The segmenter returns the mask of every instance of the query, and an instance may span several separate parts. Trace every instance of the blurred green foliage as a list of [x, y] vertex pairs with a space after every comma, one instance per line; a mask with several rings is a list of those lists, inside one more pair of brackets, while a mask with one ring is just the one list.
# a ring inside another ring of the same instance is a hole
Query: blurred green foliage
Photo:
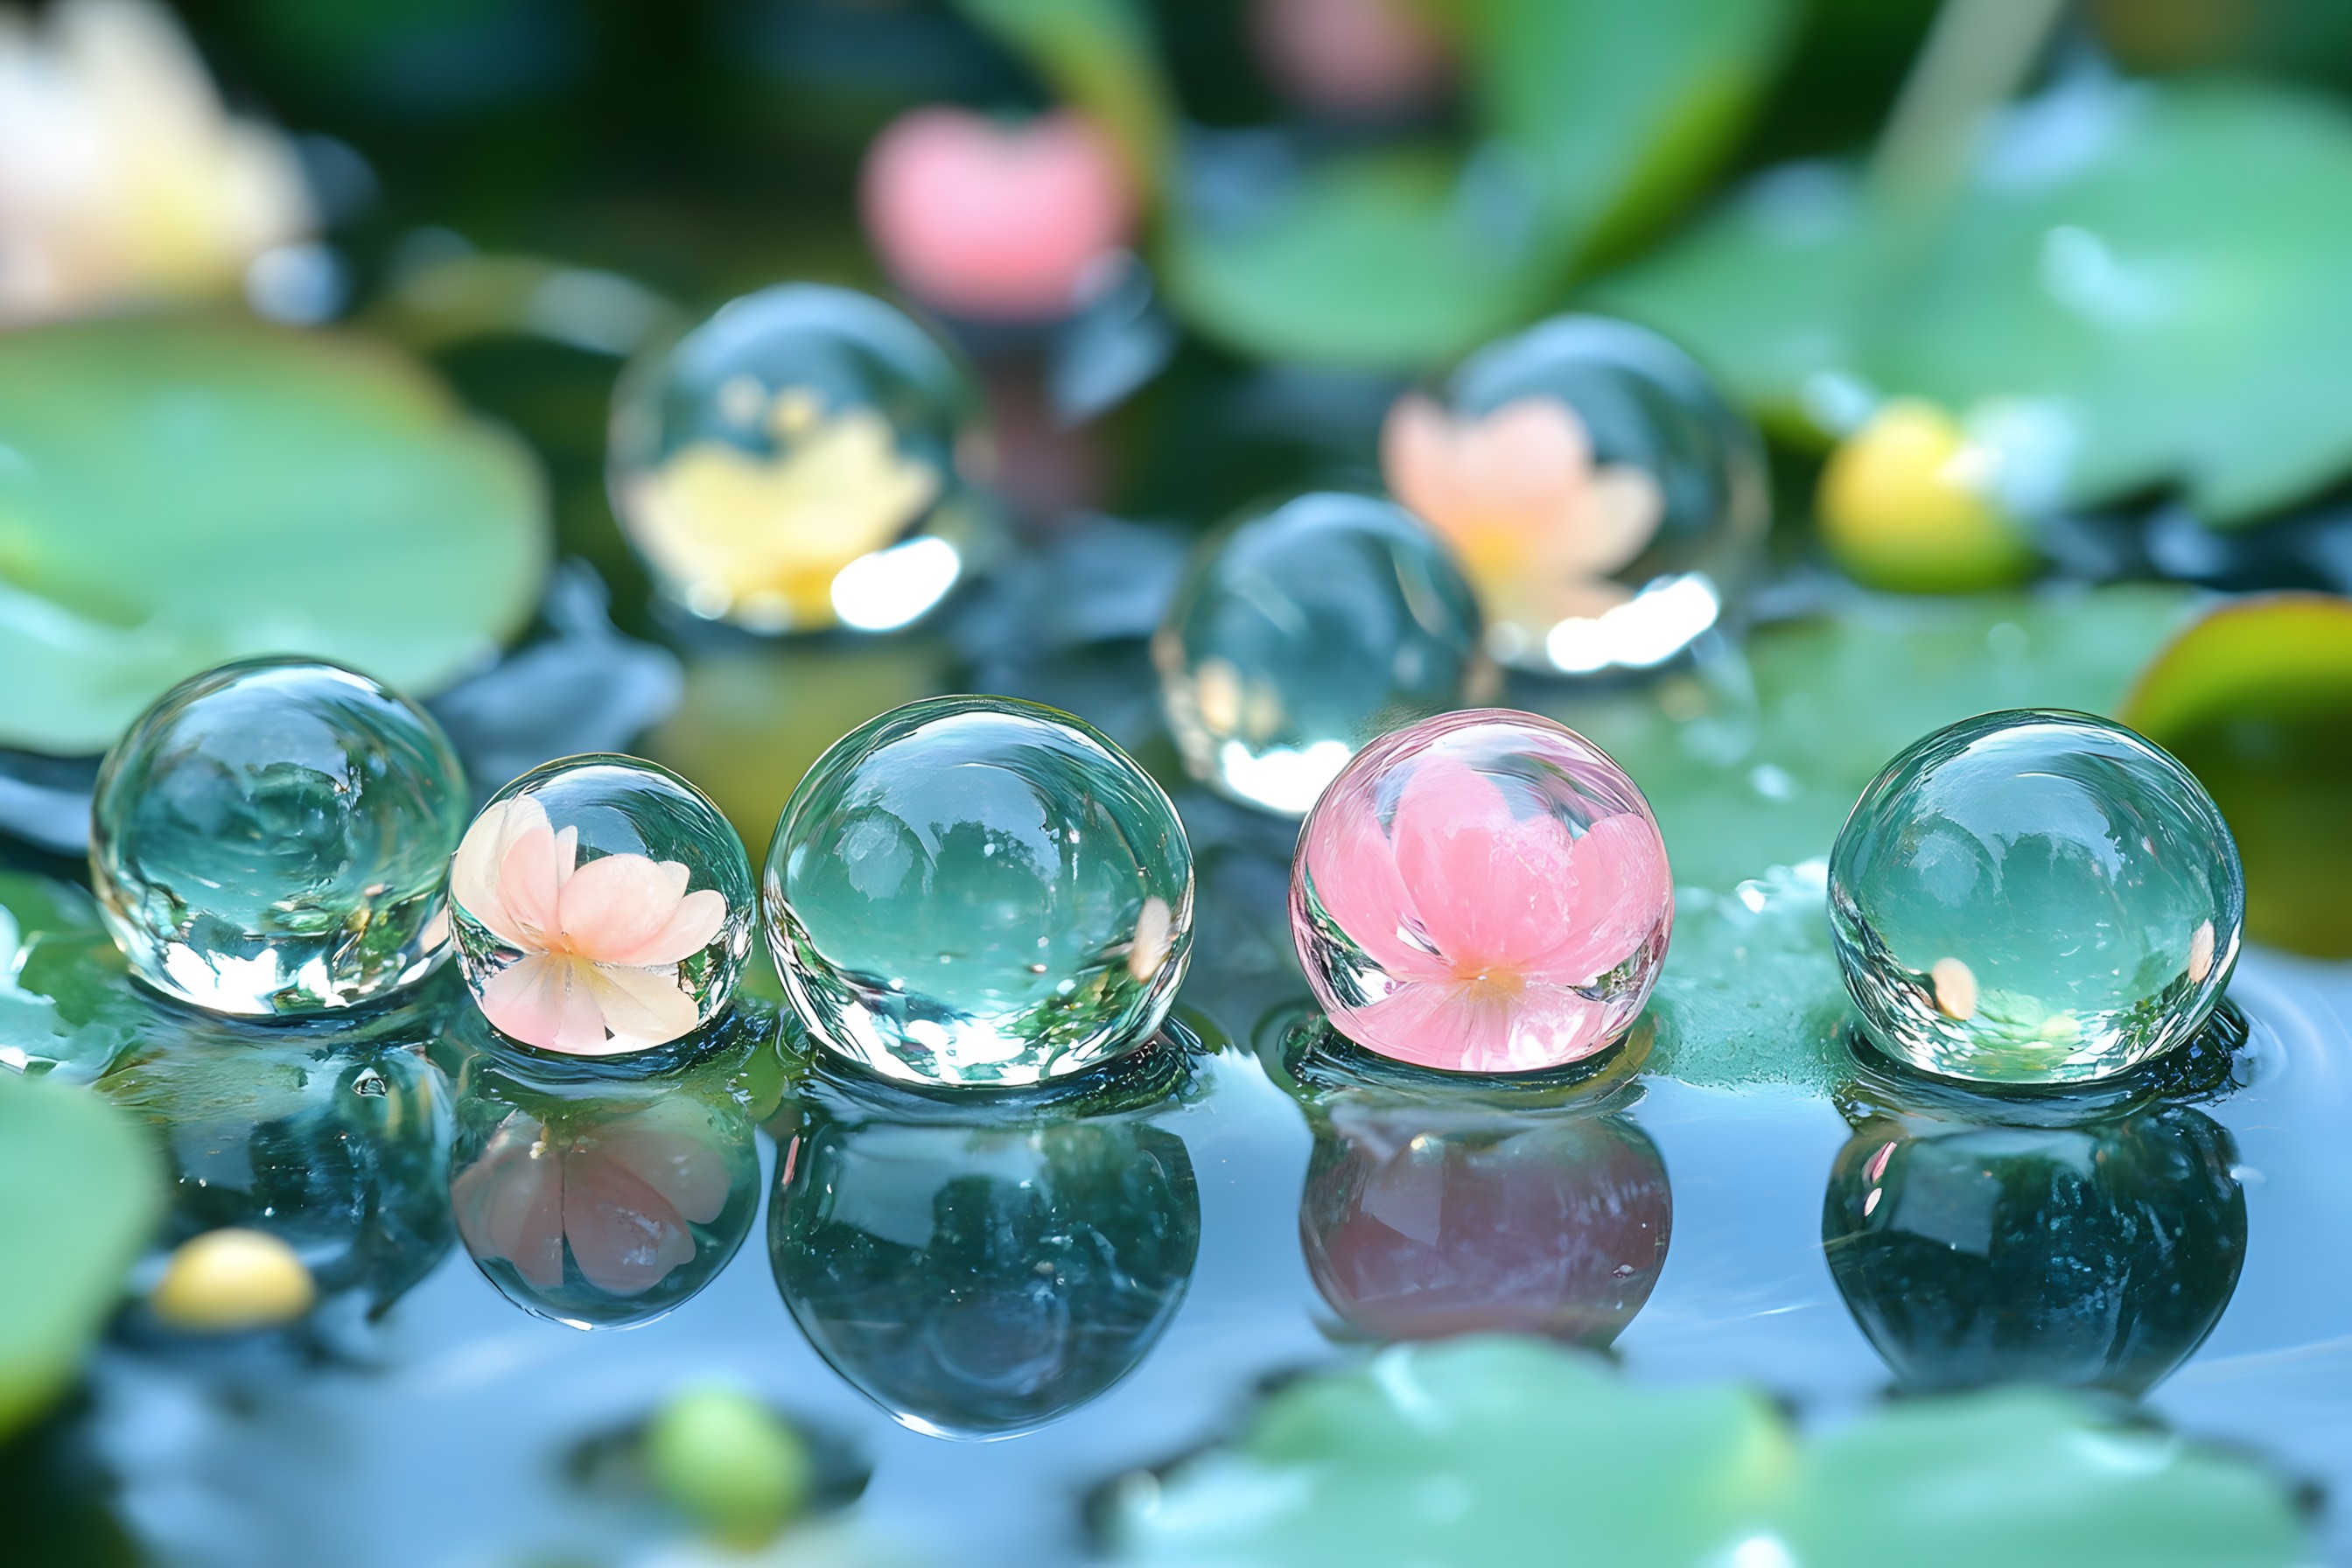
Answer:
[[1110, 1533], [1126, 1562], [1318, 1568], [1370, 1562], [1579, 1561], [1631, 1568], [1707, 1563], [1978, 1568], [1986, 1563], [2295, 1564], [2307, 1560], [2302, 1522], [2286, 1487], [2251, 1461], [2194, 1447], [2156, 1427], [2117, 1422], [2095, 1405], [2032, 1388], [1909, 1402], [1801, 1440], [1760, 1395], [1724, 1384], [1656, 1388], [1620, 1382], [1594, 1360], [1536, 1341], [1475, 1339], [1387, 1350], [1360, 1368], [1303, 1379], [1271, 1396], [1239, 1439], [1114, 1495]]
[[1853, 167], [1822, 163], [1773, 171], [1657, 256], [1595, 288], [1594, 302], [1654, 322], [1700, 352], [1781, 435], [1821, 442], [1829, 402], [1857, 394], [1918, 396], [1961, 413], [1988, 412], [2003, 426], [2016, 468], [2004, 478], [2032, 510], [2097, 505], [2176, 484], [2205, 521], [2239, 526], [2312, 495], [2352, 466], [2352, 432], [2338, 413], [2352, 393], [2352, 308], [2337, 260], [2352, 245], [2352, 111], [2325, 100], [2242, 81], [2165, 85], [2087, 80], [2011, 110], [1994, 129], [1954, 203], [1925, 221]]
[[103, 751], [139, 711], [177, 681], [226, 660], [262, 653], [307, 653], [351, 664], [402, 689], [426, 695], [488, 658], [530, 618], [549, 545], [538, 467], [519, 442], [468, 417], [431, 376], [394, 351], [362, 338], [296, 333], [215, 317], [131, 316], [0, 333], [0, 744], [65, 754]]
[[153, 1153], [132, 1121], [95, 1097], [62, 1083], [35, 1080], [0, 1070], [0, 1256], [11, 1259], [8, 1289], [0, 1294], [0, 1436], [34, 1416], [71, 1381], [87, 1348], [118, 1304], [129, 1266], [145, 1242], [161, 1206], [161, 1181]]

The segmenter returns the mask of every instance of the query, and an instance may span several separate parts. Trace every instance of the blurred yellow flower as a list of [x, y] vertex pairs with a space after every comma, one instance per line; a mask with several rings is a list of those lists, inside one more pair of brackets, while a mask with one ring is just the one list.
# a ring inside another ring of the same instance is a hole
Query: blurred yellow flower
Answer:
[[1960, 593], [2009, 585], [2031, 575], [2038, 560], [2030, 531], [2000, 506], [1994, 483], [2000, 458], [1990, 447], [1975, 440], [1950, 413], [1925, 400], [1899, 398], [1887, 402], [1833, 450], [1821, 475], [1816, 504], [1822, 535], [1832, 555], [1851, 575], [1868, 585], [1903, 592]]
[[1633, 561], [1654, 536], [1664, 516], [1664, 497], [1654, 477], [1636, 466], [1595, 463], [1588, 431], [1573, 410], [1549, 396], [1517, 399], [1482, 416], [1451, 414], [1425, 395], [1409, 395], [1391, 407], [1382, 434], [1381, 462], [1386, 483], [1396, 499], [1453, 544], [1492, 622], [1515, 625], [1538, 642], [1559, 621], [1601, 616], [1633, 595], [1612, 577]]
[[941, 477], [932, 467], [900, 453], [890, 423], [877, 410], [856, 406], [828, 416], [814, 411], [809, 394], [795, 388], [777, 395], [770, 422], [780, 438], [780, 450], [765, 456], [723, 441], [698, 440], [634, 483], [626, 506], [647, 552], [697, 613], [772, 630], [832, 626], [837, 620], [831, 595], [835, 578], [848, 563], [893, 542], [932, 505], [940, 491]]
[[268, 126], [228, 117], [200, 59], [170, 12], [145, 0], [61, 0], [38, 24], [14, 8], [0, 8], [0, 323], [42, 320], [151, 300], [198, 297], [233, 290], [258, 254], [310, 234], [316, 220], [291, 144]]

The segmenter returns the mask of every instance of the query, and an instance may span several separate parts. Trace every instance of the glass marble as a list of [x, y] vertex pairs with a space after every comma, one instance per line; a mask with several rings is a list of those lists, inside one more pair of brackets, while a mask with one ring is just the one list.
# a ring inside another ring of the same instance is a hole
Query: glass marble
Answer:
[[446, 952], [441, 887], [448, 858], [464, 828], [467, 794], [460, 764], [436, 722], [421, 709], [366, 676], [324, 662], [273, 657], [225, 665], [177, 685], [136, 721], [106, 756], [96, 783], [89, 847], [93, 883], [108, 929], [137, 973], [158, 989], [215, 1012], [251, 1016], [299, 1014], [346, 1006], [383, 995], [425, 974]]
[[1476, 700], [1491, 683], [1475, 595], [1442, 543], [1394, 503], [1366, 496], [1318, 491], [1245, 514], [1201, 542], [1152, 646], [1166, 710], [1189, 773], [1230, 798], [1287, 815], [1302, 815], [1360, 746], [1381, 732]]
[[695, 616], [771, 633], [845, 626], [879, 631], [912, 623], [945, 596], [965, 572], [979, 535], [977, 495], [966, 479], [990, 462], [974, 389], [955, 354], [915, 321], [883, 301], [845, 289], [791, 283], [742, 297], [632, 366], [617, 384], [608, 445], [607, 481], [614, 511], [665, 595]]
[[720, 811], [691, 784], [650, 763], [621, 755], [593, 754], [553, 761], [513, 780], [496, 794], [467, 831], [449, 867], [450, 899], [461, 968], [484, 1014], [505, 1036], [540, 1049], [585, 1057], [624, 1056], [675, 1041], [714, 1019], [729, 1003], [751, 939], [757, 897], [746, 850]]
[[803, 778], [782, 814], [767, 860], [764, 887], [767, 935], [793, 1007], [823, 1046], [889, 1079], [948, 1084], [1025, 1085], [1070, 1075], [1142, 1046], [1168, 1013], [1189, 959], [1194, 893], [1191, 849], [1167, 795], [1111, 742], [1080, 721], [1043, 705], [1000, 698], [953, 695], [910, 703], [870, 721], [828, 749]]
[[1834, 843], [1828, 904], [1839, 963], [1868, 1035], [1890, 1055], [1944, 1077], [2015, 1083], [2069, 1083], [2116, 1075], [2189, 1041], [2221, 998], [2240, 950], [2244, 897], [2238, 851], [2217, 806], [2193, 775], [2162, 750], [2126, 727], [2083, 713], [2023, 710], [1979, 715], [1927, 736], [1895, 757], [1862, 795]]
[[784, 1303], [825, 1362], [906, 1426], [938, 1436], [1001, 1437], [1037, 1427], [1097, 1397], [1136, 1369], [1161, 1337], [1185, 1297], [1200, 1251], [1202, 1200], [1185, 1140], [1145, 1113], [1040, 1113], [1026, 1106], [943, 1121], [933, 1105], [856, 1104], [822, 1091], [805, 1097], [780, 1157], [767, 1236], [775, 1281]]
[[1294, 861], [1290, 905], [1294, 942], [1318, 1003], [1343, 1035], [1383, 1057], [1449, 1072], [1517, 1073], [1553, 1068], [1599, 1053], [1630, 1030], [1655, 982], [1673, 925], [1672, 881], [1663, 839], [1641, 791], [1605, 753], [1572, 731], [1533, 714], [1479, 709], [1431, 719], [1374, 742], [1341, 773], [1307, 818]]
[[1581, 676], [1656, 668], [1714, 628], [1760, 567], [1770, 510], [1761, 438], [1698, 363], [1662, 336], [1622, 320], [1573, 315], [1556, 318], [1479, 351], [1459, 367], [1438, 397], [1409, 393], [1389, 411], [1381, 458], [1388, 489], [1454, 546], [1486, 607], [1488, 646], [1497, 658], [1522, 668]]

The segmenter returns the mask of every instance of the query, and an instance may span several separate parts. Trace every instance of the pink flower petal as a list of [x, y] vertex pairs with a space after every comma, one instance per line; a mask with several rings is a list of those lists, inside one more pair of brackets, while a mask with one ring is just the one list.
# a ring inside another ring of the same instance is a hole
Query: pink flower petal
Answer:
[[542, 1291], [559, 1287], [562, 1281], [560, 1159], [551, 1153], [533, 1154], [545, 1129], [536, 1121], [516, 1110], [496, 1128], [480, 1158], [453, 1178], [450, 1194], [455, 1219], [470, 1254], [479, 1260], [502, 1259], [509, 1262], [527, 1283]]
[[513, 923], [513, 945], [527, 951], [545, 947], [547, 938], [561, 928], [558, 912], [561, 890], [571, 875], [576, 851], [577, 829], [569, 826], [558, 833], [547, 826], [542, 811], [540, 820], [513, 836], [500, 861], [495, 887], [496, 898]]
[[729, 910], [724, 895], [708, 888], [686, 894], [670, 910], [666, 922], [641, 942], [599, 956], [602, 962], [632, 967], [655, 968], [677, 963], [707, 947], [726, 925]]
[[1399, 979], [1451, 980], [1453, 972], [1444, 959], [1423, 949], [1406, 935], [1406, 928], [1419, 921], [1413, 900], [1395, 861], [1394, 851], [1368, 803], [1350, 796], [1333, 796], [1315, 814], [1304, 850], [1307, 875], [1316, 899], [1335, 922], [1383, 970]]
[[601, 1151], [592, 1144], [566, 1154], [562, 1210], [564, 1232], [583, 1277], [600, 1289], [615, 1296], [635, 1296], [653, 1288], [677, 1268], [696, 1257], [696, 1244], [676, 1206], [625, 1164], [603, 1157]]
[[660, 933], [684, 899], [689, 872], [682, 863], [655, 860], [637, 853], [603, 856], [580, 868], [562, 888], [558, 909], [558, 927], [571, 951], [595, 963], [615, 962]]
[[1464, 979], [1491, 971], [1523, 975], [1533, 971], [1567, 935], [1568, 891], [1573, 874], [1572, 840], [1569, 828], [1532, 796], [1521, 816], [1503, 784], [1446, 755], [1423, 756], [1405, 783], [1394, 817], [1391, 837], [1398, 866], [1429, 939]]
[[610, 1054], [603, 1012], [582, 978], [593, 969], [571, 958], [535, 952], [490, 977], [479, 993], [479, 1005], [489, 1021], [505, 1034], [538, 1047], [581, 1055]]
[[553, 835], [544, 810], [534, 798], [523, 796], [488, 805], [470, 826], [451, 862], [449, 895], [466, 912], [509, 946], [523, 947], [530, 944], [499, 894], [499, 882], [509, 854], [520, 838], [533, 832]]
[[634, 1115], [615, 1119], [600, 1129], [594, 1145], [598, 1157], [625, 1168], [671, 1204], [685, 1219], [706, 1225], [717, 1217], [730, 1194], [731, 1183], [726, 1158], [703, 1134], [698, 1111], [673, 1112], [665, 1100]]
[[1599, 820], [1576, 842], [1571, 853], [1572, 877], [1565, 888], [1561, 938], [1527, 971], [1528, 978], [1584, 986], [1620, 964], [1638, 948], [1672, 908], [1672, 879], [1666, 854], [1655, 826], [1641, 813], [1628, 812]]
[[585, 982], [604, 1022], [615, 1037], [607, 1050], [613, 1054], [665, 1043], [691, 1032], [701, 1022], [698, 1004], [681, 984], [673, 968], [666, 971], [599, 964], [584, 970]]
[[1510, 996], [1478, 996], [1460, 985], [1408, 984], [1372, 1005], [1334, 1016], [1334, 1022], [1353, 1039], [1395, 1059], [1449, 1071], [1506, 1073], [1536, 1070], [1579, 1059], [1608, 1043], [1601, 1036], [1606, 1008], [1563, 987], [1535, 985]]

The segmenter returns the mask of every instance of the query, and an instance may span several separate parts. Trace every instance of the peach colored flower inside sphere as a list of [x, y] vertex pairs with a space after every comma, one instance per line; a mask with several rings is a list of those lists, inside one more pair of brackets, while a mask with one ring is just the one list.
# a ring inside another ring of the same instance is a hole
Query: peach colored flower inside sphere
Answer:
[[1492, 1074], [1541, 1070], [1591, 1056], [1622, 1037], [1641, 1013], [1664, 957], [1673, 921], [1672, 879], [1662, 836], [1641, 792], [1610, 757], [1573, 731], [1534, 715], [1498, 709], [1442, 715], [1385, 736], [1360, 753], [1326, 791], [1307, 821], [1294, 864], [1291, 903], [1294, 940], [1318, 1001], [1340, 1032], [1381, 1056], [1441, 1070]]

